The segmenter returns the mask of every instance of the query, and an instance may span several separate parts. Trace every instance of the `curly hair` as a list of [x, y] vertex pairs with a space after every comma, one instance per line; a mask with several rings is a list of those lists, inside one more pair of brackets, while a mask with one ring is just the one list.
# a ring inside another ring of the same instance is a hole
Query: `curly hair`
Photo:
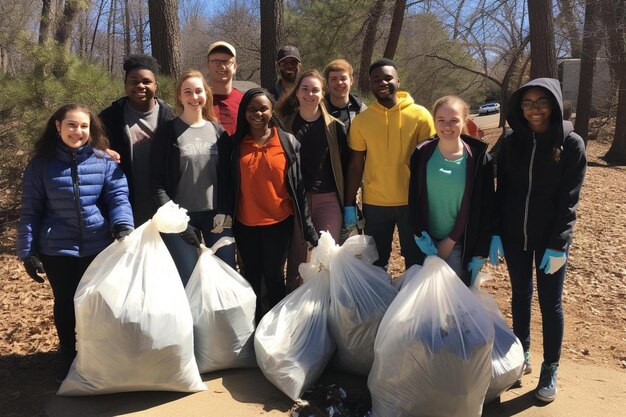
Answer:
[[134, 54], [127, 57], [124, 61], [123, 65], [123, 69], [125, 74], [124, 79], [126, 80], [130, 71], [137, 69], [147, 69], [156, 75], [159, 70], [159, 65], [157, 61], [154, 57], [148, 55], [142, 54]]

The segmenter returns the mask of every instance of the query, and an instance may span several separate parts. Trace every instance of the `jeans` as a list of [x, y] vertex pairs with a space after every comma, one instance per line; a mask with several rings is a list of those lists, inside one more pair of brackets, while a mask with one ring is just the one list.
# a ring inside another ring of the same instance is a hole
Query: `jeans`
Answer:
[[364, 233], [372, 237], [376, 243], [379, 259], [373, 264], [381, 267], [386, 268], [389, 262], [392, 247], [393, 235], [395, 226], [397, 225], [400, 239], [401, 253], [405, 261], [405, 268], [407, 269], [411, 266], [418, 263], [420, 257], [418, 253], [419, 250], [414, 241], [413, 232], [414, 228], [410, 221], [409, 210], [408, 205], [404, 206], [392, 206], [388, 207], [363, 204], [363, 213], [365, 220], [365, 224]]
[[462, 257], [463, 253], [462, 248], [462, 243], [456, 243], [453, 248], [448, 257], [445, 261], [451, 268], [462, 281], [463, 279], [464, 271]]
[[76, 338], [75, 327], [76, 323], [74, 305], [74, 296], [78, 285], [84, 273], [96, 255], [85, 257], [61, 256], [53, 256], [40, 254], [40, 258], [53, 291], [54, 299], [54, 304], [53, 311], [54, 321], [60, 343], [60, 351], [63, 360], [70, 363], [76, 353]]
[[[312, 222], [316, 231], [329, 231], [336, 243], [339, 243], [342, 224], [342, 212], [336, 192], [331, 193], [307, 193], [307, 201], [310, 209]], [[298, 222], [295, 222], [291, 247], [289, 253], [287, 268], [287, 287], [288, 291], [292, 291], [299, 286], [297, 280], [299, 273], [298, 268], [301, 263], [307, 262], [308, 248], [307, 244], [302, 235], [302, 231]]]
[[[192, 212], [188, 213], [190, 220], [189, 222], [192, 226], [201, 231], [205, 246], [209, 248], [221, 238], [224, 237], [234, 237], [232, 228], [224, 228], [223, 233], [212, 233], [214, 216], [218, 213], [215, 211], [203, 211], [201, 212]], [[222, 247], [214, 254], [234, 269], [236, 269], [235, 255], [236, 249], [236, 244], [233, 244]]]
[[199, 258], [199, 250], [193, 246], [184, 241], [179, 233], [159, 233], [173, 260], [179, 274], [179, 275], [184, 287], [188, 282]]
[[263, 314], [262, 309], [261, 288], [262, 280], [264, 280], [271, 309], [286, 296], [286, 289], [284, 279], [284, 268], [292, 238], [294, 223], [294, 216], [290, 216], [286, 219], [276, 224], [261, 226], [248, 226], [235, 221], [233, 226], [240, 256], [240, 264], [243, 276], [251, 285], [257, 297], [257, 302], [255, 318], [258, 325]]
[[530, 342], [531, 307], [533, 291], [533, 258], [535, 262], [535, 271], [537, 278], [537, 288], [542, 320], [544, 363], [559, 363], [564, 329], [564, 318], [562, 306], [562, 294], [567, 264], [552, 275], [546, 274], [538, 268], [544, 253], [546, 249], [541, 249], [534, 251], [525, 251], [521, 246], [509, 245], [504, 241], [503, 246], [512, 288], [512, 305], [513, 327], [514, 332], [521, 342], [525, 352], [529, 350]]

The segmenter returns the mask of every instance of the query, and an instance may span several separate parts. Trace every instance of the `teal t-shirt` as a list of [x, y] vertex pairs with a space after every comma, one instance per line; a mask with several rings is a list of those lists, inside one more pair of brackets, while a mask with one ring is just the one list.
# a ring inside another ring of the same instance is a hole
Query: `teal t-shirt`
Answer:
[[437, 147], [427, 163], [427, 192], [429, 216], [429, 223], [428, 228], [431, 235], [434, 239], [440, 240], [448, 237], [454, 226], [462, 201], [465, 189], [467, 157], [467, 153], [465, 150], [462, 157], [456, 160], [449, 160], [445, 159]]

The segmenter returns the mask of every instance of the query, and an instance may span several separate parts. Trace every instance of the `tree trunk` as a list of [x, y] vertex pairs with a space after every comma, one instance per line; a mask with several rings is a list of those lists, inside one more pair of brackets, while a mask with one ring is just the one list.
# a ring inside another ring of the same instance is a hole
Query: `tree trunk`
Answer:
[[271, 88], [276, 82], [276, 73], [275, 58], [278, 47], [278, 42], [280, 27], [280, 17], [283, 5], [281, 0], [260, 0], [261, 32], [261, 49], [260, 53], [261, 59], [261, 67], [260, 71], [261, 81], [261, 85], [266, 88]]
[[592, 95], [595, 64], [597, 53], [597, 44], [596, 39], [598, 35], [597, 26], [597, 0], [587, 0], [585, 6], [585, 16], [583, 32], [583, 39], [580, 69], [578, 95], [576, 109], [575, 131], [583, 138], [586, 147], [587, 144], [592, 106]]
[[72, 33], [76, 19], [81, 8], [81, 0], [66, 0], [62, 17], [55, 35], [55, 39], [66, 52], [69, 52], [71, 47], [71, 41]]
[[626, 54], [624, 42], [625, 31], [624, 24], [624, 4], [623, 0], [604, 0], [602, 4], [603, 11], [602, 12], [604, 22], [609, 38], [610, 63], [612, 71], [618, 91], [617, 99], [616, 124], [614, 138], [611, 146], [604, 158], [607, 162], [618, 165], [626, 165]]
[[159, 63], [163, 73], [177, 78], [181, 73], [182, 60], [180, 49], [180, 30], [178, 14], [178, 0], [148, 0], [150, 24], [150, 33], [152, 50], [152, 54]]
[[38, 42], [41, 46], [52, 39], [52, 35], [55, 31], [55, 26], [56, 20], [55, 16], [56, 12], [57, 0], [43, 0], [39, 32]]
[[392, 59], [394, 58], [398, 43], [402, 28], [403, 21], [406, 8], [406, 0], [396, 0], [395, 2], [392, 20], [390, 30], [389, 36], [383, 56], [388, 59]]
[[[575, 10], [576, 6], [576, 0], [559, 0], [558, 2], [560, 10], [560, 21], [565, 30], [565, 33], [570, 44], [570, 56], [574, 58], [580, 58], [582, 53], [581, 35], [579, 29]], [[585, 3], [588, 4], [589, 0]]]
[[106, 47], [107, 66], [109, 73], [113, 73], [114, 54], [115, 36], [114, 28], [116, 15], [116, 4], [117, 0], [111, 0], [109, 14], [107, 24], [107, 49]]
[[104, 5], [105, 0], [100, 0], [100, 4], [99, 6], [93, 33], [92, 38], [89, 54], [90, 61], [93, 57], [93, 52], [95, 44], [96, 36], [98, 29], [100, 20], [102, 16]]
[[375, 0], [371, 10], [370, 9], [369, 17], [364, 37], [361, 54], [358, 83], [359, 90], [364, 91], [369, 91], [369, 67], [371, 63], [379, 21], [383, 11], [385, 0]]
[[124, 0], [124, 15], [125, 19], [124, 20], [124, 44], [125, 56], [128, 57], [131, 53], [131, 14], [130, 9], [129, 0]]
[[557, 78], [557, 72], [556, 55], [554, 43], [554, 32], [552, 16], [552, 0], [528, 0], [529, 27], [531, 50], [531, 79], [542, 77]]

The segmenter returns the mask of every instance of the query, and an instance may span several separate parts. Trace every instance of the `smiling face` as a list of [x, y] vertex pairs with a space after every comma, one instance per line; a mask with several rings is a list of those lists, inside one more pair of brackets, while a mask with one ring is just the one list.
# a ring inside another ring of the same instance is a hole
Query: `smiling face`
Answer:
[[528, 126], [533, 132], [542, 133], [547, 131], [550, 125], [550, 119], [552, 112], [552, 102], [548, 93], [544, 90], [540, 88], [531, 88], [523, 93], [520, 105], [523, 105], [522, 109], [524, 118], [528, 121]]
[[439, 107], [436, 111], [434, 119], [436, 132], [438, 136], [441, 140], [458, 140], [462, 132], [465, 122], [465, 117], [463, 113], [463, 109], [460, 103], [452, 101], [449, 101]]
[[128, 72], [124, 83], [129, 102], [134, 109], [141, 111], [145, 111], [149, 110], [155, 105], [154, 101], [157, 85], [155, 74], [150, 70], [143, 68], [137, 68]]
[[73, 110], [67, 112], [63, 120], [54, 122], [64, 144], [70, 148], [77, 149], [87, 144], [89, 140], [90, 132], [90, 118], [88, 113], [80, 110]]
[[265, 94], [259, 94], [252, 98], [246, 108], [245, 117], [250, 126], [251, 131], [259, 131], [267, 129], [270, 119], [271, 119], [273, 110], [271, 101]]
[[322, 81], [316, 77], [312, 76], [309, 76], [302, 79], [296, 93], [300, 108], [313, 111], [316, 111], [323, 97], [323, 88]]
[[375, 68], [370, 75], [370, 88], [379, 103], [384, 106], [390, 108], [394, 106], [397, 102], [396, 93], [399, 90], [400, 82], [396, 69], [390, 65], [386, 65]]
[[236, 72], [237, 66], [235, 59], [232, 55], [224, 52], [213, 52], [208, 57], [207, 67], [208, 77], [208, 81], [211, 86], [222, 84], [226, 84], [232, 81], [233, 77]]
[[294, 83], [296, 81], [301, 65], [300, 61], [292, 57], [288, 57], [283, 59], [277, 63], [278, 68], [280, 73], [280, 78], [285, 81], [290, 83]]
[[180, 87], [180, 92], [178, 98], [183, 107], [184, 112], [201, 112], [204, 105], [205, 105], [207, 98], [206, 91], [203, 83], [201, 79], [196, 77], [191, 77], [183, 81]]
[[353, 83], [353, 78], [349, 75], [347, 71], [332, 71], [328, 73], [328, 80], [329, 92], [332, 99], [337, 102], [347, 102], [349, 97], [350, 89]]

